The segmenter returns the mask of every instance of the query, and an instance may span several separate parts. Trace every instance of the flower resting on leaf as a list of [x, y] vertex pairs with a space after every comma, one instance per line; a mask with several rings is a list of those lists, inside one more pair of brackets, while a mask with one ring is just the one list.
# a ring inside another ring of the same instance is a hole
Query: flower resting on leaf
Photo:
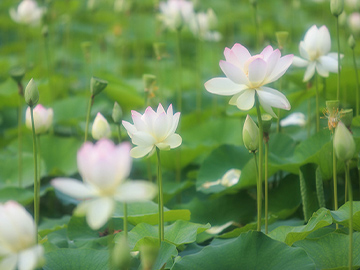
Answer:
[[69, 178], [57, 178], [52, 181], [52, 185], [60, 191], [70, 196], [84, 201], [80, 203], [75, 211], [75, 214], [86, 215], [87, 222], [92, 229], [96, 230], [103, 226], [111, 216], [114, 210], [115, 204], [115, 200], [125, 202], [132, 202], [152, 199], [156, 193], [156, 189], [152, 183], [141, 181], [125, 181], [129, 175], [132, 163], [130, 155], [130, 143], [123, 143], [116, 146], [113, 142], [107, 139], [101, 139], [95, 144], [88, 142], [84, 143], [77, 155], [77, 161], [79, 172], [83, 179], [83, 182]]
[[276, 116], [271, 107], [274, 107], [289, 110], [291, 107], [289, 102], [283, 94], [276, 90], [269, 87], [263, 86], [275, 81], [281, 77], [292, 63], [293, 55], [288, 55], [281, 57], [281, 53], [278, 49], [274, 50], [271, 46], [267, 46], [260, 54], [251, 56], [248, 50], [240, 44], [236, 43], [231, 49], [225, 48], [224, 53], [226, 61], [220, 60], [220, 66], [227, 78], [213, 78], [205, 83], [206, 90], [211, 93], [226, 96], [233, 96], [228, 103], [235, 105], [241, 110], [249, 110], [254, 106], [255, 100], [255, 93], [257, 93], [260, 103], [266, 112], [275, 117]]
[[175, 133], [176, 128], [177, 128], [180, 116], [180, 112], [173, 114], [173, 110], [172, 105], [169, 106], [166, 113], [161, 103], [159, 104], [156, 113], [151, 107], [147, 107], [143, 115], [135, 111], [132, 111], [132, 117], [134, 124], [130, 124], [129, 122], [125, 121], [122, 122], [127, 131], [134, 145], [138, 145], [132, 149], [130, 153], [133, 158], [140, 158], [150, 153], [150, 155], [155, 151], [156, 147], [162, 150], [169, 150], [177, 147], [181, 145], [182, 139], [179, 135]]
[[306, 67], [306, 69], [303, 80], [304, 82], [308, 81], [312, 78], [316, 71], [320, 76], [325, 77], [329, 77], [329, 72], [338, 73], [338, 68], [337, 53], [329, 53], [331, 46], [331, 40], [329, 31], [326, 26], [322, 26], [318, 29], [314, 24], [306, 33], [303, 41], [300, 42], [299, 48], [300, 54], [302, 58], [294, 56], [293, 65], [299, 67]]
[[43, 261], [43, 255], [44, 251], [42, 246], [36, 244], [36, 229], [34, 221], [32, 217], [21, 205], [14, 201], [9, 201], [4, 204], [0, 204], [0, 269], [9, 270], [13, 270], [17, 269], [22, 270], [32, 270], [41, 265]]

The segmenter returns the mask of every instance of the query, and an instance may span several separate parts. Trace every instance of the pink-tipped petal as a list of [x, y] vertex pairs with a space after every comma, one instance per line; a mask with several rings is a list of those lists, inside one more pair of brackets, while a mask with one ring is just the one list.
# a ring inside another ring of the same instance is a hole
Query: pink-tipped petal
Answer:
[[247, 48], [238, 43], [235, 43], [231, 49], [231, 50], [235, 55], [237, 58], [241, 66], [244, 66], [244, 64], [251, 56], [251, 55], [247, 49]]
[[94, 191], [83, 183], [75, 179], [69, 178], [56, 178], [51, 181], [52, 187], [53, 185], [56, 189], [69, 196], [79, 199], [79, 200], [84, 199], [92, 198], [94, 195]]
[[258, 58], [254, 60], [249, 64], [248, 71], [249, 72], [248, 76], [250, 83], [252, 86], [256, 86], [262, 83], [265, 77], [267, 68], [267, 64], [263, 59], [259, 58]]
[[284, 74], [290, 66], [292, 63], [293, 59], [293, 55], [291, 54], [280, 58], [277, 62], [277, 63], [272, 72], [266, 80], [266, 83], [269, 83], [275, 81], [284, 75]]
[[204, 85], [207, 91], [211, 93], [220, 95], [227, 96], [233, 95], [242, 91], [242, 90], [248, 88], [244, 85], [242, 85], [236, 84], [229, 79], [227, 78], [213, 78], [206, 82]]
[[237, 84], [247, 84], [250, 82], [249, 81], [247, 77], [241, 69], [234, 65], [229, 62], [228, 62], [221, 60], [219, 64], [222, 70], [227, 77], [228, 78], [233, 82]]
[[274, 51], [271, 45], [268, 45], [268, 46], [264, 48], [262, 52], [260, 54], [264, 56], [264, 60], [267, 60], [269, 57], [273, 52]]

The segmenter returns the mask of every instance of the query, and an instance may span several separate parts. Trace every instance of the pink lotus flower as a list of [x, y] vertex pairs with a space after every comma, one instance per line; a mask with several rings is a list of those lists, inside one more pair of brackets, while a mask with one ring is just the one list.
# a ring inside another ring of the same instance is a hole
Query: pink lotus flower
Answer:
[[16, 269], [25, 270], [34, 270], [43, 260], [43, 255], [44, 251], [42, 246], [36, 244], [36, 229], [34, 221], [32, 217], [21, 205], [14, 201], [9, 201], [4, 204], [0, 204], [0, 269], [14, 270]]
[[125, 181], [129, 175], [132, 163], [132, 160], [129, 153], [131, 148], [129, 143], [125, 143], [115, 146], [112, 141], [105, 139], [101, 139], [95, 144], [88, 142], [84, 143], [80, 150], [78, 151], [77, 160], [79, 172], [83, 179], [83, 182], [69, 178], [57, 178], [52, 181], [52, 185], [60, 191], [70, 196], [84, 201], [77, 206], [76, 213], [82, 215], [86, 215], [87, 222], [92, 229], [98, 229], [106, 223], [113, 213], [115, 205], [115, 201], [132, 202], [152, 199], [156, 193], [156, 189], [152, 183], [141, 181]]
[[279, 49], [273, 50], [272, 46], [267, 46], [260, 54], [251, 56], [248, 50], [240, 44], [236, 43], [231, 49], [225, 48], [224, 53], [226, 61], [220, 60], [220, 66], [227, 78], [213, 78], [205, 83], [206, 90], [211, 93], [226, 96], [233, 96], [230, 100], [228, 104], [235, 105], [241, 110], [249, 110], [254, 106], [255, 100], [255, 93], [257, 94], [261, 105], [265, 111], [275, 117], [276, 116], [271, 107], [274, 107], [289, 110], [291, 107], [289, 102], [283, 94], [276, 90], [269, 87], [263, 86], [275, 81], [281, 77], [292, 63], [293, 55], [287, 55], [282, 58]]
[[175, 133], [176, 128], [177, 128], [180, 116], [180, 112], [173, 114], [173, 110], [172, 105], [169, 106], [167, 112], [165, 112], [161, 104], [159, 104], [156, 112], [150, 107], [148, 107], [143, 115], [135, 111], [132, 111], [132, 118], [134, 123], [133, 125], [126, 121], [122, 121], [123, 126], [126, 128], [129, 136], [132, 140], [133, 144], [138, 145], [129, 152], [133, 158], [139, 158], [148, 154], [152, 154], [156, 147], [162, 150], [169, 150], [177, 147], [181, 145], [182, 139], [179, 135]]
[[[51, 126], [53, 121], [53, 109], [51, 108], [47, 109], [40, 104], [38, 104], [33, 110], [34, 123], [35, 129], [35, 133], [37, 134], [41, 134], [47, 132]], [[30, 108], [29, 106], [26, 111], [26, 124], [27, 128], [32, 129], [31, 115]]]

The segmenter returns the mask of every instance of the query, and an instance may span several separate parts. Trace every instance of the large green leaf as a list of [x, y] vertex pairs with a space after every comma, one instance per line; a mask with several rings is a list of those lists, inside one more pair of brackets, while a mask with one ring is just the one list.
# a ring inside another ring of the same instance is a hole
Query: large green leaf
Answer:
[[[309, 256], [315, 263], [318, 269], [348, 269], [349, 243], [349, 236], [347, 235], [336, 233], [331, 233], [316, 239], [307, 239], [299, 241], [294, 244], [296, 247], [300, 247], [304, 249]], [[354, 233], [353, 236], [353, 269], [360, 269], [360, 254], [357, 247], [360, 247], [360, 233]]]
[[38, 233], [43, 237], [47, 235], [52, 232], [66, 228], [67, 228], [67, 225], [70, 219], [70, 216], [64, 215], [64, 216], [58, 219], [54, 219], [44, 218], [41, 220], [41, 223], [38, 228]]
[[[337, 211], [331, 211], [331, 214], [333, 218], [334, 223], [337, 223], [347, 227], [349, 226], [349, 220], [350, 214], [349, 216], [350, 211], [349, 206], [350, 208], [350, 202], [346, 202], [345, 204], [340, 207]], [[353, 229], [359, 231], [360, 231], [360, 201], [354, 201], [353, 204]]]
[[5, 202], [9, 200], [14, 200], [20, 203], [21, 204], [26, 205], [32, 202], [34, 198], [33, 197], [33, 191], [31, 191], [27, 189], [15, 187], [7, 187], [0, 189], [0, 202]]
[[242, 234], [237, 238], [229, 240], [223, 240], [222, 243], [215, 246], [207, 246], [200, 251], [193, 255], [184, 256], [180, 259], [176, 260], [172, 270], [191, 269], [217, 269], [221, 266], [221, 269], [244, 269], [261, 270], [265, 269], [269, 270], [290, 269], [304, 270], [307, 269], [315, 269], [315, 265], [303, 249], [290, 247], [280, 242], [274, 240], [259, 232], [252, 231]]

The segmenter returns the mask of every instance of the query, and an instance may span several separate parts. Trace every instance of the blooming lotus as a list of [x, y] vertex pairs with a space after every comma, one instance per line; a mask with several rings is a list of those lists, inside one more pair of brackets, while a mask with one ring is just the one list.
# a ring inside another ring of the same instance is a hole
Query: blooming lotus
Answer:
[[217, 19], [215, 14], [213, 10], [212, 9], [208, 9], [207, 13], [203, 12], [198, 12], [200, 13], [195, 14], [190, 22], [190, 28], [192, 32], [195, 36], [198, 36], [201, 40], [212, 41], [216, 42], [221, 40], [221, 35], [218, 31], [213, 31], [217, 24]]
[[173, 114], [173, 110], [172, 105], [169, 106], [166, 113], [161, 103], [159, 104], [156, 112], [150, 107], [148, 107], [143, 115], [135, 111], [132, 111], [132, 117], [134, 124], [131, 124], [126, 121], [122, 121], [123, 125], [126, 129], [133, 143], [137, 146], [131, 150], [130, 155], [135, 158], [140, 158], [150, 153], [151, 156], [157, 146], [160, 150], [168, 150], [180, 146], [182, 142], [182, 138], [174, 132], [177, 128], [180, 116], [180, 112]]
[[77, 155], [77, 162], [80, 175], [82, 176], [83, 182], [69, 178], [57, 178], [52, 181], [52, 185], [60, 191], [70, 196], [83, 201], [78, 206], [76, 210], [76, 214], [85, 214], [88, 223], [91, 228], [95, 230], [103, 226], [113, 213], [115, 205], [115, 200], [125, 202], [130, 202], [147, 200], [151, 199], [155, 196], [156, 190], [152, 183], [141, 181], [125, 181], [129, 175], [132, 163], [132, 160], [129, 153], [131, 148], [129, 143], [123, 143], [117, 146], [111, 141], [107, 139], [101, 139], [95, 144], [88, 142], [84, 143]]
[[[53, 110], [54, 109], [50, 108], [47, 109], [40, 104], [38, 104], [33, 110], [34, 123], [35, 129], [35, 133], [37, 134], [41, 134], [47, 132], [51, 126], [53, 121]], [[26, 111], [26, 126], [30, 129], [32, 129], [31, 114], [30, 107], [28, 107]]]
[[181, 0], [169, 0], [166, 2], [160, 2], [159, 7], [161, 13], [159, 16], [159, 18], [163, 23], [165, 27], [171, 30], [177, 30], [181, 29], [184, 25], [189, 23], [193, 16], [194, 12], [193, 8], [193, 4], [191, 1]]
[[13, 270], [17, 269], [22, 270], [31, 270], [36, 268], [42, 262], [44, 250], [42, 246], [36, 244], [36, 229], [34, 221], [32, 217], [21, 205], [14, 201], [9, 201], [4, 204], [0, 204], [0, 269]]
[[278, 49], [274, 50], [271, 46], [267, 46], [260, 54], [251, 56], [248, 50], [240, 44], [236, 43], [231, 49], [225, 48], [224, 53], [226, 61], [220, 60], [220, 66], [227, 78], [213, 78], [205, 83], [206, 90], [211, 93], [226, 96], [233, 96], [228, 103], [235, 105], [241, 110], [249, 110], [254, 106], [255, 100], [255, 93], [257, 94], [259, 101], [265, 111], [275, 117], [276, 116], [271, 107], [274, 107], [289, 110], [291, 107], [289, 102], [283, 94], [276, 90], [269, 87], [263, 86], [275, 81], [281, 77], [292, 63], [293, 55], [288, 55], [281, 57], [281, 53]]
[[300, 54], [302, 58], [294, 56], [293, 65], [299, 67], [307, 67], [304, 76], [303, 81], [308, 81], [312, 78], [316, 71], [320, 76], [325, 77], [329, 77], [329, 72], [338, 73], [338, 68], [337, 53], [329, 53], [331, 47], [331, 43], [330, 34], [326, 26], [323, 26], [318, 29], [314, 24], [306, 33], [303, 41], [300, 42], [299, 48]]
[[10, 15], [13, 20], [18, 23], [24, 24], [35, 25], [39, 25], [43, 14], [45, 10], [37, 5], [36, 1], [32, 0], [24, 0], [18, 5], [17, 10], [13, 9], [10, 9]]
[[110, 126], [107, 121], [101, 113], [98, 113], [94, 121], [92, 128], [92, 137], [97, 140], [101, 139], [102, 138], [110, 138], [111, 134], [111, 131]]

